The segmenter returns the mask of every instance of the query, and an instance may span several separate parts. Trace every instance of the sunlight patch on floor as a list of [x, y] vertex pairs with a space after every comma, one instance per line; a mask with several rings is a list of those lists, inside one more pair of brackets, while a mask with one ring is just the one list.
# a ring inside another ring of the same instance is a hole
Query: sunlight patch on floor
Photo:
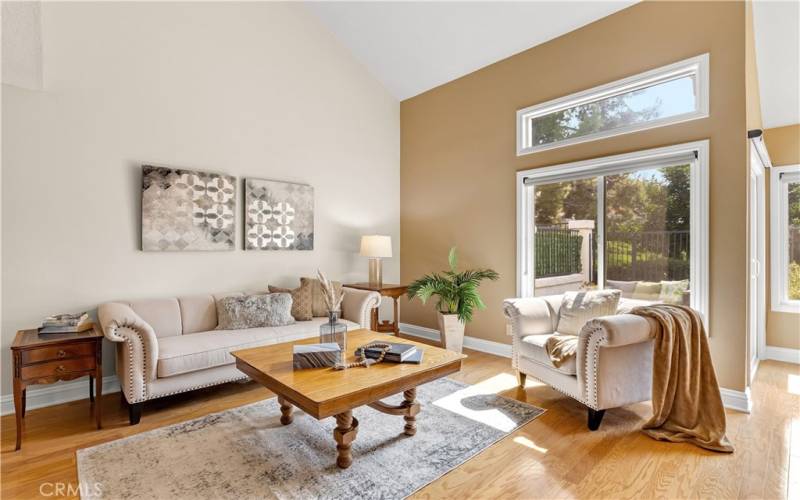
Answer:
[[792, 499], [800, 498], [800, 419], [793, 419], [791, 426], [788, 473], [788, 489], [787, 498]]
[[788, 388], [788, 392], [791, 394], [800, 395], [800, 375], [788, 374], [788, 382], [787, 384]]
[[531, 440], [522, 436], [517, 436], [512, 440], [516, 443], [527, 447], [537, 451], [543, 454], [547, 453], [548, 449], [538, 446]]
[[494, 408], [482, 407], [481, 396], [494, 395], [500, 392], [514, 388], [517, 384], [516, 379], [512, 374], [501, 373], [472, 386], [465, 388], [434, 402], [435, 405], [475, 421], [480, 422], [505, 432], [509, 432], [516, 428], [517, 424], [500, 410]]

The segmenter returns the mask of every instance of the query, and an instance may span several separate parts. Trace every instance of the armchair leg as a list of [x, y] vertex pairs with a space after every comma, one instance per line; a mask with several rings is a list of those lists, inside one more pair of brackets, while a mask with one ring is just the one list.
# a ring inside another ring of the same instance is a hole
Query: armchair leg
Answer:
[[604, 416], [605, 410], [595, 410], [591, 408], [588, 408], [588, 428], [592, 431], [596, 431], [599, 427]]
[[130, 425], [135, 425], [139, 424], [141, 417], [143, 403], [139, 402], [140, 403], [133, 403], [128, 405], [129, 413], [129, 421]]
[[518, 385], [521, 389], [525, 387], [526, 379], [526, 374], [518, 370], [516, 374], [517, 376]]

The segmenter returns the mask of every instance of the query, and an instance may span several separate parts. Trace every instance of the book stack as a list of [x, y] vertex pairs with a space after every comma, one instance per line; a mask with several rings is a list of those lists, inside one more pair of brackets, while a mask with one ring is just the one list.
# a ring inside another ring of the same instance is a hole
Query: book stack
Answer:
[[[388, 343], [392, 347], [386, 354], [383, 361], [398, 363], [412, 363], [417, 364], [421, 363], [423, 351], [414, 345], [399, 343]], [[379, 358], [383, 350], [376, 348], [372, 349], [368, 348], [364, 352], [365, 357], [375, 359]]]
[[75, 314], [61, 314], [50, 316], [44, 319], [42, 326], [38, 330], [39, 334], [53, 334], [74, 333], [86, 331], [93, 327], [93, 323], [90, 321], [87, 312]]

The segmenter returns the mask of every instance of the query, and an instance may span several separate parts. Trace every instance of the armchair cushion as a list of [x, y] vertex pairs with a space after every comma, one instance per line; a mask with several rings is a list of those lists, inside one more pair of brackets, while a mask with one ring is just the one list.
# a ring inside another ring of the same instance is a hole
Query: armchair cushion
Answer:
[[608, 315], [612, 315], [616, 313], [621, 293], [619, 290], [600, 290], [596, 291], [576, 292], [568, 292], [564, 294], [558, 316], [557, 330], [562, 333], [572, 335], [577, 335], [588, 321], [594, 318]]
[[568, 375], [577, 375], [577, 367], [576, 356], [569, 357], [560, 367], [556, 367], [552, 362], [545, 346], [548, 339], [559, 334], [548, 334], [530, 335], [523, 337], [520, 346], [520, 354], [525, 357], [549, 368]]

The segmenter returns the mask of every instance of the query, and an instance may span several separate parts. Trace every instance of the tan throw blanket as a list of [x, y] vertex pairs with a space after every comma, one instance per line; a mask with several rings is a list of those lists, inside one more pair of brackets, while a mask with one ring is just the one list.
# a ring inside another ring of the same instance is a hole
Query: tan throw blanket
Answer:
[[680, 305], [656, 304], [634, 308], [630, 313], [655, 319], [661, 327], [655, 336], [653, 367], [652, 398], [653, 416], [643, 427], [643, 432], [655, 439], [676, 442], [688, 442], [703, 448], [720, 452], [733, 452], [734, 448], [726, 436], [726, 418], [721, 396], [710, 354], [707, 336], [699, 314], [691, 308]]
[[[725, 435], [726, 417], [709, 350], [707, 337], [699, 314], [691, 308], [680, 305], [657, 304], [634, 308], [630, 313], [655, 319], [661, 327], [655, 336], [652, 382], [652, 403], [654, 415], [643, 427], [643, 432], [654, 439], [676, 442], [688, 442], [709, 450], [724, 452], [733, 452], [734, 448]], [[578, 337], [573, 335], [554, 335], [546, 340], [545, 349], [555, 367], [559, 367], [577, 354]]]

